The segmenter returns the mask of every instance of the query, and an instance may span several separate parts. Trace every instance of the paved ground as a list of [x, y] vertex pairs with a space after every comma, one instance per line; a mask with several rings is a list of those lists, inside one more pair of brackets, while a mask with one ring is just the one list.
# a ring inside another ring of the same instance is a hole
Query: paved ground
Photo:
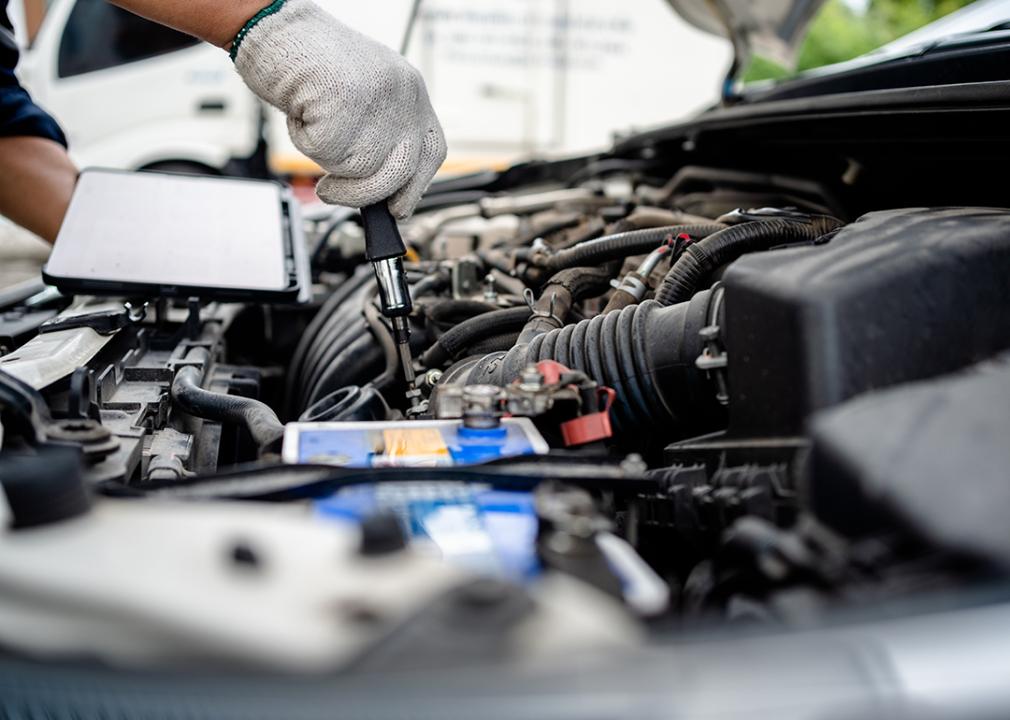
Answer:
[[0, 218], [0, 287], [4, 287], [36, 276], [48, 256], [49, 246], [41, 240]]

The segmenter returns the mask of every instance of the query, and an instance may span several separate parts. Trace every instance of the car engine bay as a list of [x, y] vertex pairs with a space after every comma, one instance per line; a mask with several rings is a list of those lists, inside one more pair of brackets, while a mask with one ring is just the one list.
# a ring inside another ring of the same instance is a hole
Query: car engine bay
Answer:
[[[66, 297], [50, 287], [8, 292], [0, 304], [1, 475], [10, 515], [0, 582], [19, 591], [0, 598], [0, 645], [34, 657], [95, 656], [108, 663], [160, 666], [199, 659], [308, 670], [348, 666], [384, 669], [628, 646], [702, 627], [810, 627], [846, 610], [880, 608], [999, 582], [1010, 567], [1010, 538], [1005, 531], [1010, 325], [1010, 211], [964, 202], [972, 187], [929, 188], [920, 204], [888, 204], [915, 196], [915, 187], [843, 197], [828, 182], [743, 169], [683, 162], [653, 150], [521, 167], [492, 179], [468, 178], [438, 184], [403, 228], [410, 293], [414, 387], [402, 380], [391, 329], [381, 314], [358, 213], [343, 209], [306, 211], [305, 232], [312, 260], [313, 300], [308, 305], [169, 298]], [[858, 186], [854, 160], [842, 177]]]

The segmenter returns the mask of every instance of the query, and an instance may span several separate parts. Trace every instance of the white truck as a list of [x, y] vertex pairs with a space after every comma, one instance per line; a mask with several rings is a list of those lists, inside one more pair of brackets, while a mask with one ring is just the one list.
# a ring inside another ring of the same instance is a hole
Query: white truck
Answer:
[[[61, 122], [70, 143], [72, 155], [81, 166], [96, 165], [135, 169], [162, 168], [203, 172], [232, 172], [244, 175], [243, 164], [256, 154], [260, 136], [260, 106], [237, 77], [226, 54], [185, 35], [146, 21], [100, 0], [56, 0], [49, 5], [41, 25], [23, 53], [17, 73], [38, 102]], [[22, 4], [17, 0], [11, 5], [11, 18], [17, 23]]]
[[[408, 56], [423, 71], [450, 142], [448, 173], [504, 165], [518, 158], [580, 151], [609, 144], [613, 128], [669, 121], [698, 111], [716, 99], [713, 89], [730, 61], [725, 44], [685, 24], [663, 0], [495, 0], [424, 0]], [[224, 52], [125, 12], [101, 0], [12, 0], [10, 10], [24, 48], [18, 75], [40, 104], [61, 121], [70, 141], [72, 155], [79, 164], [134, 169], [161, 169], [246, 175], [270, 170], [283, 176], [314, 176], [319, 170], [291, 146], [281, 113], [263, 107], [243, 84]], [[414, 0], [383, 0], [381, 7], [351, 0], [318, 0], [347, 23], [393, 47], [400, 47]], [[28, 32], [25, 10], [36, 19]]]

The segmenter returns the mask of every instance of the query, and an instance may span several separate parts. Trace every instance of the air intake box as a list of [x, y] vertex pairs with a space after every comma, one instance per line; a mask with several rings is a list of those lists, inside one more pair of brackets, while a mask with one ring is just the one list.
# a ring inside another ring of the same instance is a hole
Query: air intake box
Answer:
[[867, 391], [955, 371], [1010, 347], [1010, 211], [984, 208], [949, 208], [945, 209], [912, 209], [871, 213], [844, 228], [827, 244], [748, 255], [729, 266], [723, 278], [726, 289], [726, 326], [724, 336], [729, 359], [730, 431], [737, 436], [800, 434], [809, 415]]

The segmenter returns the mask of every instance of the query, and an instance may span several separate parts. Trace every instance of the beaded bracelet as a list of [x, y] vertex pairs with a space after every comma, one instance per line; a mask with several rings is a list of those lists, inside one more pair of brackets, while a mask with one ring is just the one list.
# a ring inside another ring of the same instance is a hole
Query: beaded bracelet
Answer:
[[286, 0], [274, 0], [271, 4], [265, 7], [257, 13], [240, 29], [232, 43], [229, 53], [233, 62], [235, 61], [240, 45], [248, 33], [261, 21], [265, 18], [278, 12], [285, 5]]

